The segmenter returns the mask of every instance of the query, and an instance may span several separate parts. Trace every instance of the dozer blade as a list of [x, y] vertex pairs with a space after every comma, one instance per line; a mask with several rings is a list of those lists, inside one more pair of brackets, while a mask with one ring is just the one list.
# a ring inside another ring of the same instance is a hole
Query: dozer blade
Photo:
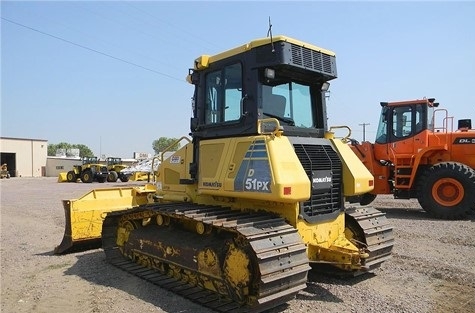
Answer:
[[150, 184], [143, 186], [95, 189], [87, 193], [78, 199], [68, 200], [63, 200], [63, 204], [65, 212], [65, 229], [64, 236], [61, 243], [54, 249], [54, 254], [62, 254], [77, 251], [81, 251], [100, 247], [101, 241], [102, 223], [107, 213], [120, 210], [129, 209], [149, 202], [148, 198], [156, 192], [155, 186]]

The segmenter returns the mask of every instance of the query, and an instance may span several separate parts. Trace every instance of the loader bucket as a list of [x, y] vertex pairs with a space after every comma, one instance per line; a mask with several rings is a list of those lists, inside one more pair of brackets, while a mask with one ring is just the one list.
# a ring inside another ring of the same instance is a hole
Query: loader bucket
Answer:
[[102, 223], [107, 213], [132, 208], [149, 202], [147, 196], [156, 192], [155, 185], [148, 184], [144, 186], [95, 189], [87, 193], [78, 199], [68, 200], [63, 200], [63, 204], [65, 212], [65, 229], [64, 236], [61, 243], [54, 249], [54, 254], [60, 254], [100, 247], [101, 241]]
[[134, 172], [130, 178], [130, 180], [135, 181], [151, 181], [153, 176], [154, 175], [148, 172]]
[[59, 173], [58, 177], [58, 181], [56, 182], [60, 183], [63, 182], [67, 182], [67, 173], [65, 172], [60, 172], [62, 173]]

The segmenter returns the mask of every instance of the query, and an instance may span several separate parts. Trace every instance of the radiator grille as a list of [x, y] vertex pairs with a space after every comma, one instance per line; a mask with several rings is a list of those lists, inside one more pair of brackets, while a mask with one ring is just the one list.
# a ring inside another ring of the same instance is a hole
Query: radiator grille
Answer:
[[294, 149], [308, 177], [312, 182], [314, 171], [330, 171], [332, 178], [331, 186], [325, 190], [312, 188], [311, 198], [308, 201], [302, 202], [301, 213], [306, 220], [310, 220], [321, 215], [335, 212], [343, 209], [342, 200], [342, 163], [337, 153], [333, 150], [331, 146], [321, 145], [294, 144]]
[[323, 53], [319, 51], [312, 50], [308, 48], [303, 47], [292, 44], [291, 46], [292, 54], [292, 63], [296, 65], [333, 75], [332, 64], [331, 56]]

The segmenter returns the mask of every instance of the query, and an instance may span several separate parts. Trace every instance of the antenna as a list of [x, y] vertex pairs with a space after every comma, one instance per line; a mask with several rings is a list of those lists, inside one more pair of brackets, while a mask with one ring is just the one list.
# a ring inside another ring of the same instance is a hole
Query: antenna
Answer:
[[269, 26], [267, 34], [267, 37], [271, 36], [270, 37], [272, 48], [272, 52], [274, 53], [275, 51], [273, 41], [272, 32], [272, 28], [271, 19], [269, 15]]

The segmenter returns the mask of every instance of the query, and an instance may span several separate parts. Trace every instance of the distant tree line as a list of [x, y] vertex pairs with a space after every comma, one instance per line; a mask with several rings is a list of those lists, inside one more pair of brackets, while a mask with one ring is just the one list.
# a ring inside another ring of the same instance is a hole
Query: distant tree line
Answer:
[[64, 149], [66, 152], [66, 156], [73, 156], [67, 152], [73, 149], [78, 149], [79, 151], [79, 155], [81, 158], [84, 157], [93, 157], [94, 155], [91, 149], [87, 146], [83, 144], [72, 144], [64, 142], [60, 142], [62, 143], [54, 144], [48, 144], [48, 156], [56, 156], [57, 151], [60, 149]]

